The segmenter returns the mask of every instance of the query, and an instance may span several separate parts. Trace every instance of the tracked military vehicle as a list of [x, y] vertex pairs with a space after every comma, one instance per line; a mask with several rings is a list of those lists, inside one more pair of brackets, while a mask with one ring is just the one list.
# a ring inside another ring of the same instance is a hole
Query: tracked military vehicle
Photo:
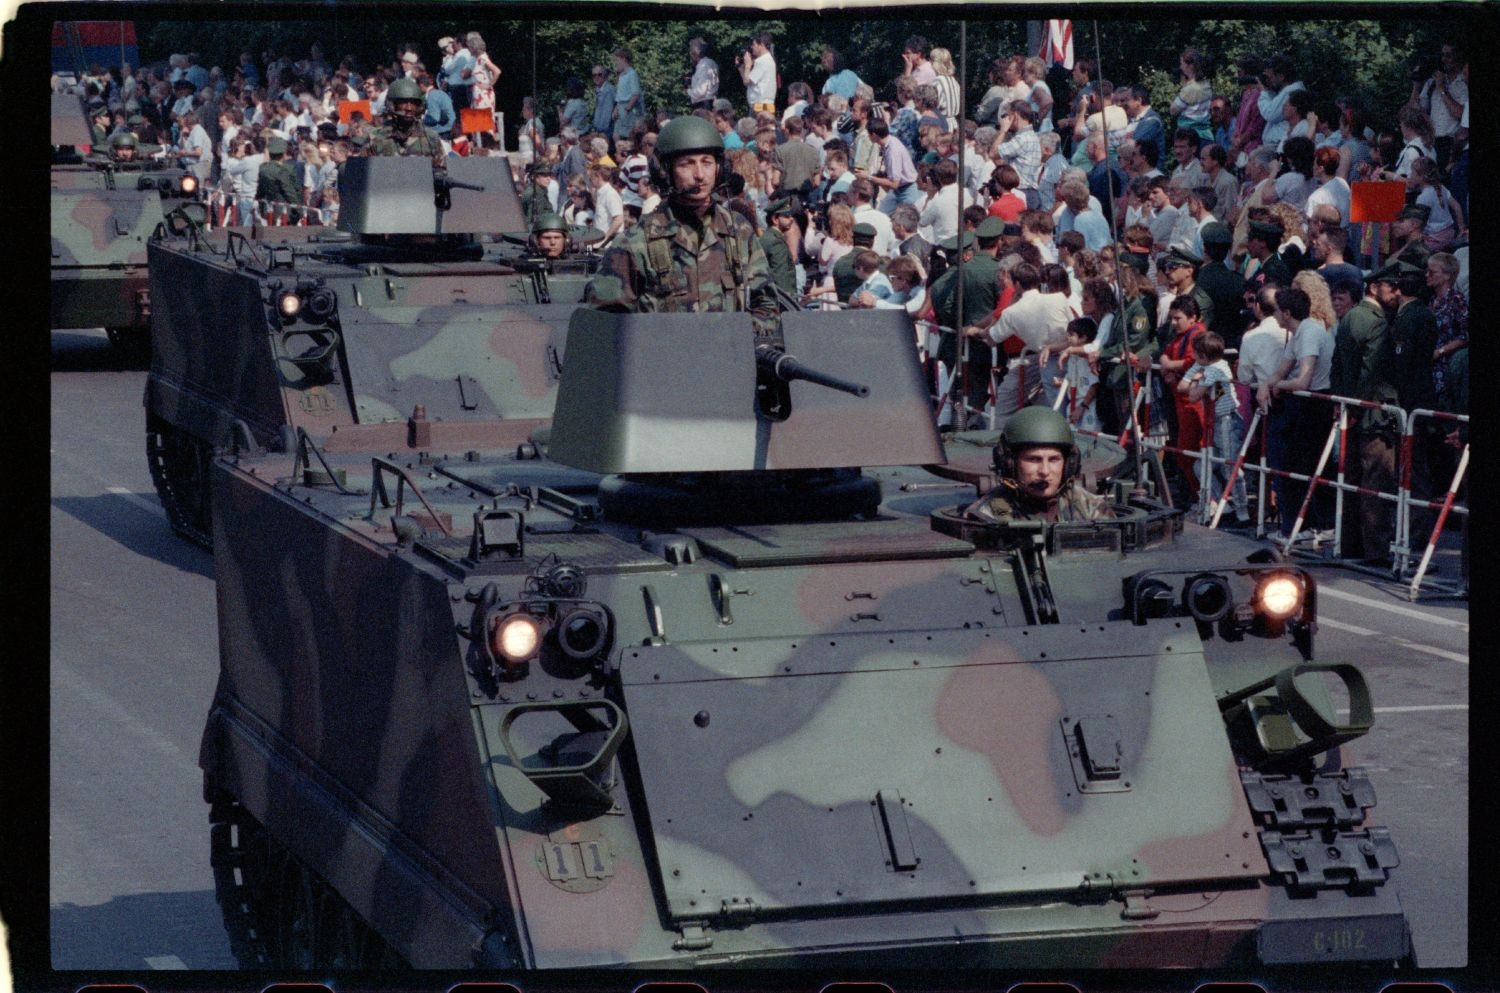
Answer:
[[247, 966], [501, 968], [793, 966], [1182, 966], [1392, 962], [1408, 957], [1407, 927], [1389, 872], [1398, 860], [1387, 832], [1366, 822], [1375, 790], [1360, 768], [1342, 768], [1343, 746], [1370, 726], [1370, 696], [1355, 667], [1316, 661], [1316, 581], [1298, 566], [1245, 560], [1242, 543], [1182, 527], [1182, 514], [1119, 487], [1112, 519], [1079, 524], [977, 523], [960, 512], [977, 490], [912, 467], [944, 461], [906, 321], [890, 312], [784, 314], [781, 339], [756, 345], [747, 314], [617, 315], [576, 311], [546, 461], [469, 456], [459, 442], [390, 457], [334, 452], [218, 459], [212, 466], [221, 677], [201, 748], [218, 893], [236, 952]]
[[[146, 243], [169, 212], [200, 195], [195, 175], [145, 155], [131, 162], [116, 161], [109, 147], [91, 148], [93, 139], [80, 96], [71, 92], [55, 92], [51, 96], [53, 161], [51, 167], [51, 325], [52, 329], [104, 327], [113, 345], [136, 355], [148, 345], [151, 308], [147, 275]], [[88, 155], [79, 154], [79, 147], [91, 147]]]
[[291, 245], [252, 240], [233, 230], [206, 237], [200, 226], [175, 215], [148, 245], [152, 298], [152, 362], [145, 393], [148, 457], [153, 479], [174, 530], [205, 545], [210, 531], [208, 468], [214, 453], [230, 447], [291, 453], [303, 435], [328, 452], [414, 453], [435, 447], [457, 451], [513, 451], [551, 417], [569, 313], [578, 302], [595, 259], [584, 254], [545, 263], [504, 240], [481, 242], [480, 235], [525, 230], [507, 162], [499, 157], [454, 159], [447, 173], [435, 175], [430, 159], [352, 158], [340, 177], [340, 229]]

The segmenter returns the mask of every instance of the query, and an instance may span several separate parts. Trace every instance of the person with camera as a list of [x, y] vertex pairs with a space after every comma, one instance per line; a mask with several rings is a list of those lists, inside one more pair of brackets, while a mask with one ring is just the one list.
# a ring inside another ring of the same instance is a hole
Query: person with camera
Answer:
[[1430, 68], [1420, 64], [1412, 74], [1412, 92], [1408, 104], [1418, 106], [1429, 116], [1434, 136], [1433, 149], [1440, 170], [1446, 170], [1452, 158], [1456, 136], [1469, 98], [1466, 57], [1460, 45], [1449, 42], [1442, 45], [1437, 66]]
[[1294, 63], [1285, 54], [1277, 54], [1267, 60], [1260, 74], [1261, 92], [1257, 100], [1257, 108], [1265, 124], [1260, 135], [1262, 143], [1277, 148], [1291, 130], [1291, 124], [1286, 118], [1285, 106], [1292, 93], [1306, 89], [1305, 85], [1298, 79]]
[[741, 52], [738, 61], [738, 69], [747, 91], [747, 98], [753, 112], [775, 113], [775, 98], [777, 87], [777, 70], [773, 55], [773, 41], [769, 32], [759, 32], [752, 37], [747, 48]]

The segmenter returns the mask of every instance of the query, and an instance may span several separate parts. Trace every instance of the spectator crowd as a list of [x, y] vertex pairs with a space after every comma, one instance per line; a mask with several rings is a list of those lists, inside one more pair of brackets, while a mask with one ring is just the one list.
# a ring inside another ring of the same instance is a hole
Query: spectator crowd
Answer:
[[[336, 209], [338, 165], [362, 151], [393, 81], [411, 77], [427, 95], [424, 120], [452, 154], [507, 154], [529, 212], [552, 210], [610, 243], [661, 203], [652, 168], [656, 133], [677, 107], [712, 122], [725, 142], [722, 195], [771, 245], [772, 279], [807, 306], [904, 309], [931, 374], [940, 425], [998, 423], [1027, 403], [1058, 405], [1079, 428], [1116, 436], [1135, 425], [1181, 455], [1168, 461], [1178, 499], [1204, 507], [1223, 491], [1224, 477], [1199, 482], [1195, 471], [1202, 446], [1232, 460], [1257, 410], [1270, 465], [1309, 475], [1322, 451], [1336, 407], [1298, 393], [1332, 394], [1396, 406], [1467, 411], [1468, 62], [1456, 39], [1418, 74], [1394, 120], [1380, 120], [1348, 94], [1309, 91], [1288, 54], [1237, 59], [1236, 90], [1215, 91], [1212, 52], [1181, 51], [1175, 98], [1159, 106], [1143, 82], [1106, 78], [1088, 57], [1066, 68], [1014, 53], [986, 59], [984, 85], [966, 93], [951, 52], [913, 34], [887, 64], [850, 66], [835, 48], [824, 47], [815, 79], [782, 81], [771, 33], [753, 34], [736, 53], [719, 53], [701, 36], [688, 43], [680, 91], [648, 94], [625, 46], [566, 82], [560, 103], [549, 110], [524, 99], [513, 150], [496, 128], [495, 84], [502, 71], [475, 32], [438, 39], [430, 68], [419, 44], [401, 44], [386, 65], [329, 64], [315, 43], [301, 59], [271, 50], [206, 70], [191, 52], [154, 68], [97, 70], [89, 78], [101, 141], [123, 129], [158, 145], [232, 200], [243, 224], [257, 211], [258, 168], [273, 159], [295, 168], [298, 208]], [[1372, 489], [1393, 490], [1400, 425], [1373, 407], [1354, 415], [1347, 478]], [[1343, 546], [1375, 559], [1387, 554], [1392, 523], [1388, 504], [1361, 497]], [[1456, 461], [1455, 436], [1436, 428], [1417, 437], [1417, 489], [1445, 489]], [[1406, 206], [1390, 224], [1354, 222], [1352, 183], [1403, 183]], [[1294, 480], [1276, 477], [1270, 511], [1288, 533], [1304, 492]], [[1308, 531], [1317, 539], [1334, 526], [1326, 489], [1309, 507]], [[719, 95], [723, 72], [738, 74], [747, 101], [739, 106]], [[1230, 500], [1236, 520], [1248, 520], [1248, 496], [1237, 486]], [[341, 104], [368, 100], [368, 112], [340, 113]]]

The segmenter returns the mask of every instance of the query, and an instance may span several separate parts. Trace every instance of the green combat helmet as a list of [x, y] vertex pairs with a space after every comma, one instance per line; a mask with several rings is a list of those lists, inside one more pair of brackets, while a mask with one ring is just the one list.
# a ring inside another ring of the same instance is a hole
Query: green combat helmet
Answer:
[[675, 189], [671, 166], [675, 156], [695, 152], [711, 152], [718, 162], [718, 176], [721, 183], [726, 177], [723, 141], [715, 126], [698, 116], [676, 117], [661, 128], [656, 147], [656, 160], [662, 168], [651, 167], [652, 183], [669, 198]]
[[424, 102], [425, 98], [419, 85], [413, 80], [406, 78], [396, 80], [390, 85], [387, 91], [385, 104], [387, 117], [408, 122], [416, 121], [416, 115], [404, 113], [398, 109], [397, 105], [403, 101], [414, 101], [420, 103]]
[[999, 477], [1013, 480], [1017, 478], [1016, 458], [1023, 448], [1040, 445], [1057, 446], [1064, 450], [1066, 461], [1062, 483], [1064, 487], [1081, 472], [1081, 458], [1073, 431], [1066, 418], [1056, 411], [1044, 406], [1028, 406], [1009, 417], [1006, 421], [994, 450], [994, 465]]
[[668, 162], [677, 155], [692, 152], [710, 151], [721, 156], [724, 150], [723, 140], [714, 125], [696, 115], [674, 118], [661, 129], [656, 147], [657, 157], [664, 162]]
[[133, 149], [138, 147], [138, 142], [134, 134], [127, 132], [120, 132], [113, 135], [110, 140], [111, 149], [117, 150], [128, 147]]
[[566, 221], [555, 212], [547, 211], [538, 214], [532, 226], [532, 234], [539, 234], [550, 231], [557, 231], [566, 234], [570, 231]]

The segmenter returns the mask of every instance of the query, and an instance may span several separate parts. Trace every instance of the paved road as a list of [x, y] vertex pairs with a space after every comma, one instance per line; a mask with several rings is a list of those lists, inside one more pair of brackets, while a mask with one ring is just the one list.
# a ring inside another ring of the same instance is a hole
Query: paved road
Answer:
[[[151, 485], [144, 458], [143, 371], [116, 368], [101, 331], [53, 334], [52, 415], [51, 901], [53, 966], [60, 969], [234, 968], [213, 897], [206, 814], [196, 760], [200, 730], [212, 696], [218, 664], [211, 557], [171, 535]], [[1355, 746], [1354, 760], [1370, 767], [1379, 797], [1377, 821], [1390, 826], [1404, 861], [1398, 879], [1423, 965], [1456, 966], [1465, 962], [1467, 937], [1468, 617], [1466, 603], [1408, 603], [1396, 585], [1337, 570], [1323, 571], [1318, 657], [1360, 662], [1376, 694], [1377, 726]]]

